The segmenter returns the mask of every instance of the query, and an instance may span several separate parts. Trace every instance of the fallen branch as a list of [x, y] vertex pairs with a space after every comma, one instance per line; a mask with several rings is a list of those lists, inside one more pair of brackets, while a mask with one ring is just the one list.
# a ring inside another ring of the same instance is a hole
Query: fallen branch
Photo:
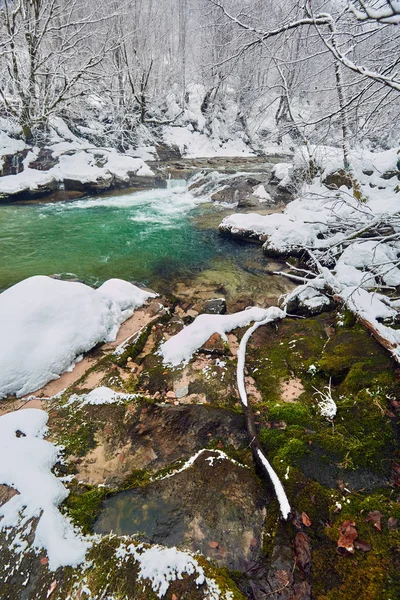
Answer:
[[238, 352], [237, 373], [237, 382], [241, 403], [244, 409], [245, 414], [247, 431], [250, 439], [250, 446], [255, 461], [272, 482], [280, 507], [282, 517], [287, 520], [291, 512], [291, 508], [282, 484], [279, 478], [263, 452], [258, 437], [254, 421], [254, 417], [252, 409], [248, 402], [245, 384], [244, 372], [245, 364], [245, 355], [247, 343], [254, 331], [260, 326], [285, 317], [286, 315], [283, 311], [275, 307], [271, 307], [268, 311], [270, 313], [264, 320], [254, 323], [246, 332], [241, 340]]

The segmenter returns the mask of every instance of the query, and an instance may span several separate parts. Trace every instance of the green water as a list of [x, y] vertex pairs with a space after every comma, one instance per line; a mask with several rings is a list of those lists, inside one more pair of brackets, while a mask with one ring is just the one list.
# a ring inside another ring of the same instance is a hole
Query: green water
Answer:
[[77, 277], [90, 285], [95, 285], [113, 277], [140, 282], [158, 289], [169, 285], [174, 280], [188, 278], [209, 267], [215, 259], [232, 261], [236, 255], [243, 257], [243, 248], [219, 236], [217, 227], [197, 227], [195, 217], [204, 216], [204, 212], [220, 210], [215, 206], [211, 207], [194, 198], [178, 181], [168, 189], [161, 189], [103, 197], [92, 197], [66, 202], [0, 206], [0, 289], [4, 289], [27, 277], [39, 274]]

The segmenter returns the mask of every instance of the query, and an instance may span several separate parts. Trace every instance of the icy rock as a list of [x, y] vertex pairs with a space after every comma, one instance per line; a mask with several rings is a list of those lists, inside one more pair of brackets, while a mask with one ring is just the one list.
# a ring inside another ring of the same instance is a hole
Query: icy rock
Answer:
[[217, 298], [215, 299], [207, 300], [204, 304], [203, 311], [201, 311], [205, 314], [226, 314], [226, 302], [225, 298]]

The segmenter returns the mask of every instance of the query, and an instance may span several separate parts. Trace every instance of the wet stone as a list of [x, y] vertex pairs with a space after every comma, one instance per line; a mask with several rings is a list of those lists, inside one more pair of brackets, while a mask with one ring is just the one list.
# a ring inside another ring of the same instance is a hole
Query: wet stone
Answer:
[[265, 496], [262, 486], [249, 469], [222, 458], [212, 450], [200, 455], [191, 467], [170, 477], [151, 483], [145, 487], [124, 491], [106, 500], [101, 514], [95, 525], [95, 532], [105, 534], [112, 531], [119, 535], [138, 535], [142, 541], [186, 548], [194, 552], [198, 551], [214, 560], [218, 565], [244, 571], [262, 556], [262, 540], [264, 520], [266, 515]]

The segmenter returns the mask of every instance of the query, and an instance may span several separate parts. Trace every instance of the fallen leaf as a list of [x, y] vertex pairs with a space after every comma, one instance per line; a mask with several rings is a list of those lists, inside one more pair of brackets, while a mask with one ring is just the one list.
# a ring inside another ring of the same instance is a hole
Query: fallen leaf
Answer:
[[359, 540], [355, 540], [354, 544], [354, 548], [365, 552], [369, 552], [371, 549], [371, 545], [367, 542]]
[[50, 596], [56, 588], [57, 586], [57, 582], [55, 579], [51, 584], [47, 591], [47, 598], [51, 597]]
[[284, 570], [277, 570], [274, 575], [277, 580], [282, 587], [286, 587], [290, 584], [290, 580], [288, 572]]
[[46, 557], [42, 557], [40, 560], [41, 564], [44, 565], [48, 564], [48, 558]]
[[294, 549], [295, 559], [297, 567], [304, 572], [307, 573], [309, 572], [311, 564], [311, 547], [309, 539], [307, 535], [302, 532], [298, 532], [295, 538], [294, 543]]
[[312, 521], [311, 520], [307, 514], [308, 513], [302, 512], [301, 517], [302, 522], [304, 526], [309, 527], [312, 525]]
[[179, 600], [177, 595], [176, 597], [176, 594], [172, 594], [171, 599], [172, 600]]
[[213, 549], [217, 549], [219, 545], [220, 544], [216, 541], [213, 541], [209, 542], [209, 547]]
[[372, 522], [374, 527], [379, 531], [381, 532], [382, 531], [382, 527], [381, 520], [383, 515], [380, 511], [376, 510], [377, 511], [371, 511], [369, 512], [367, 518], [364, 520], [367, 522]]
[[342, 548], [349, 553], [354, 553], [354, 540], [358, 537], [358, 533], [355, 527], [355, 522], [350, 520], [346, 520], [340, 525], [339, 532], [340, 533], [337, 545], [339, 553], [344, 554], [341, 550]]
[[397, 528], [398, 520], [396, 517], [392, 516], [390, 517], [389, 518], [387, 524], [389, 528], [394, 529], [396, 529]]

